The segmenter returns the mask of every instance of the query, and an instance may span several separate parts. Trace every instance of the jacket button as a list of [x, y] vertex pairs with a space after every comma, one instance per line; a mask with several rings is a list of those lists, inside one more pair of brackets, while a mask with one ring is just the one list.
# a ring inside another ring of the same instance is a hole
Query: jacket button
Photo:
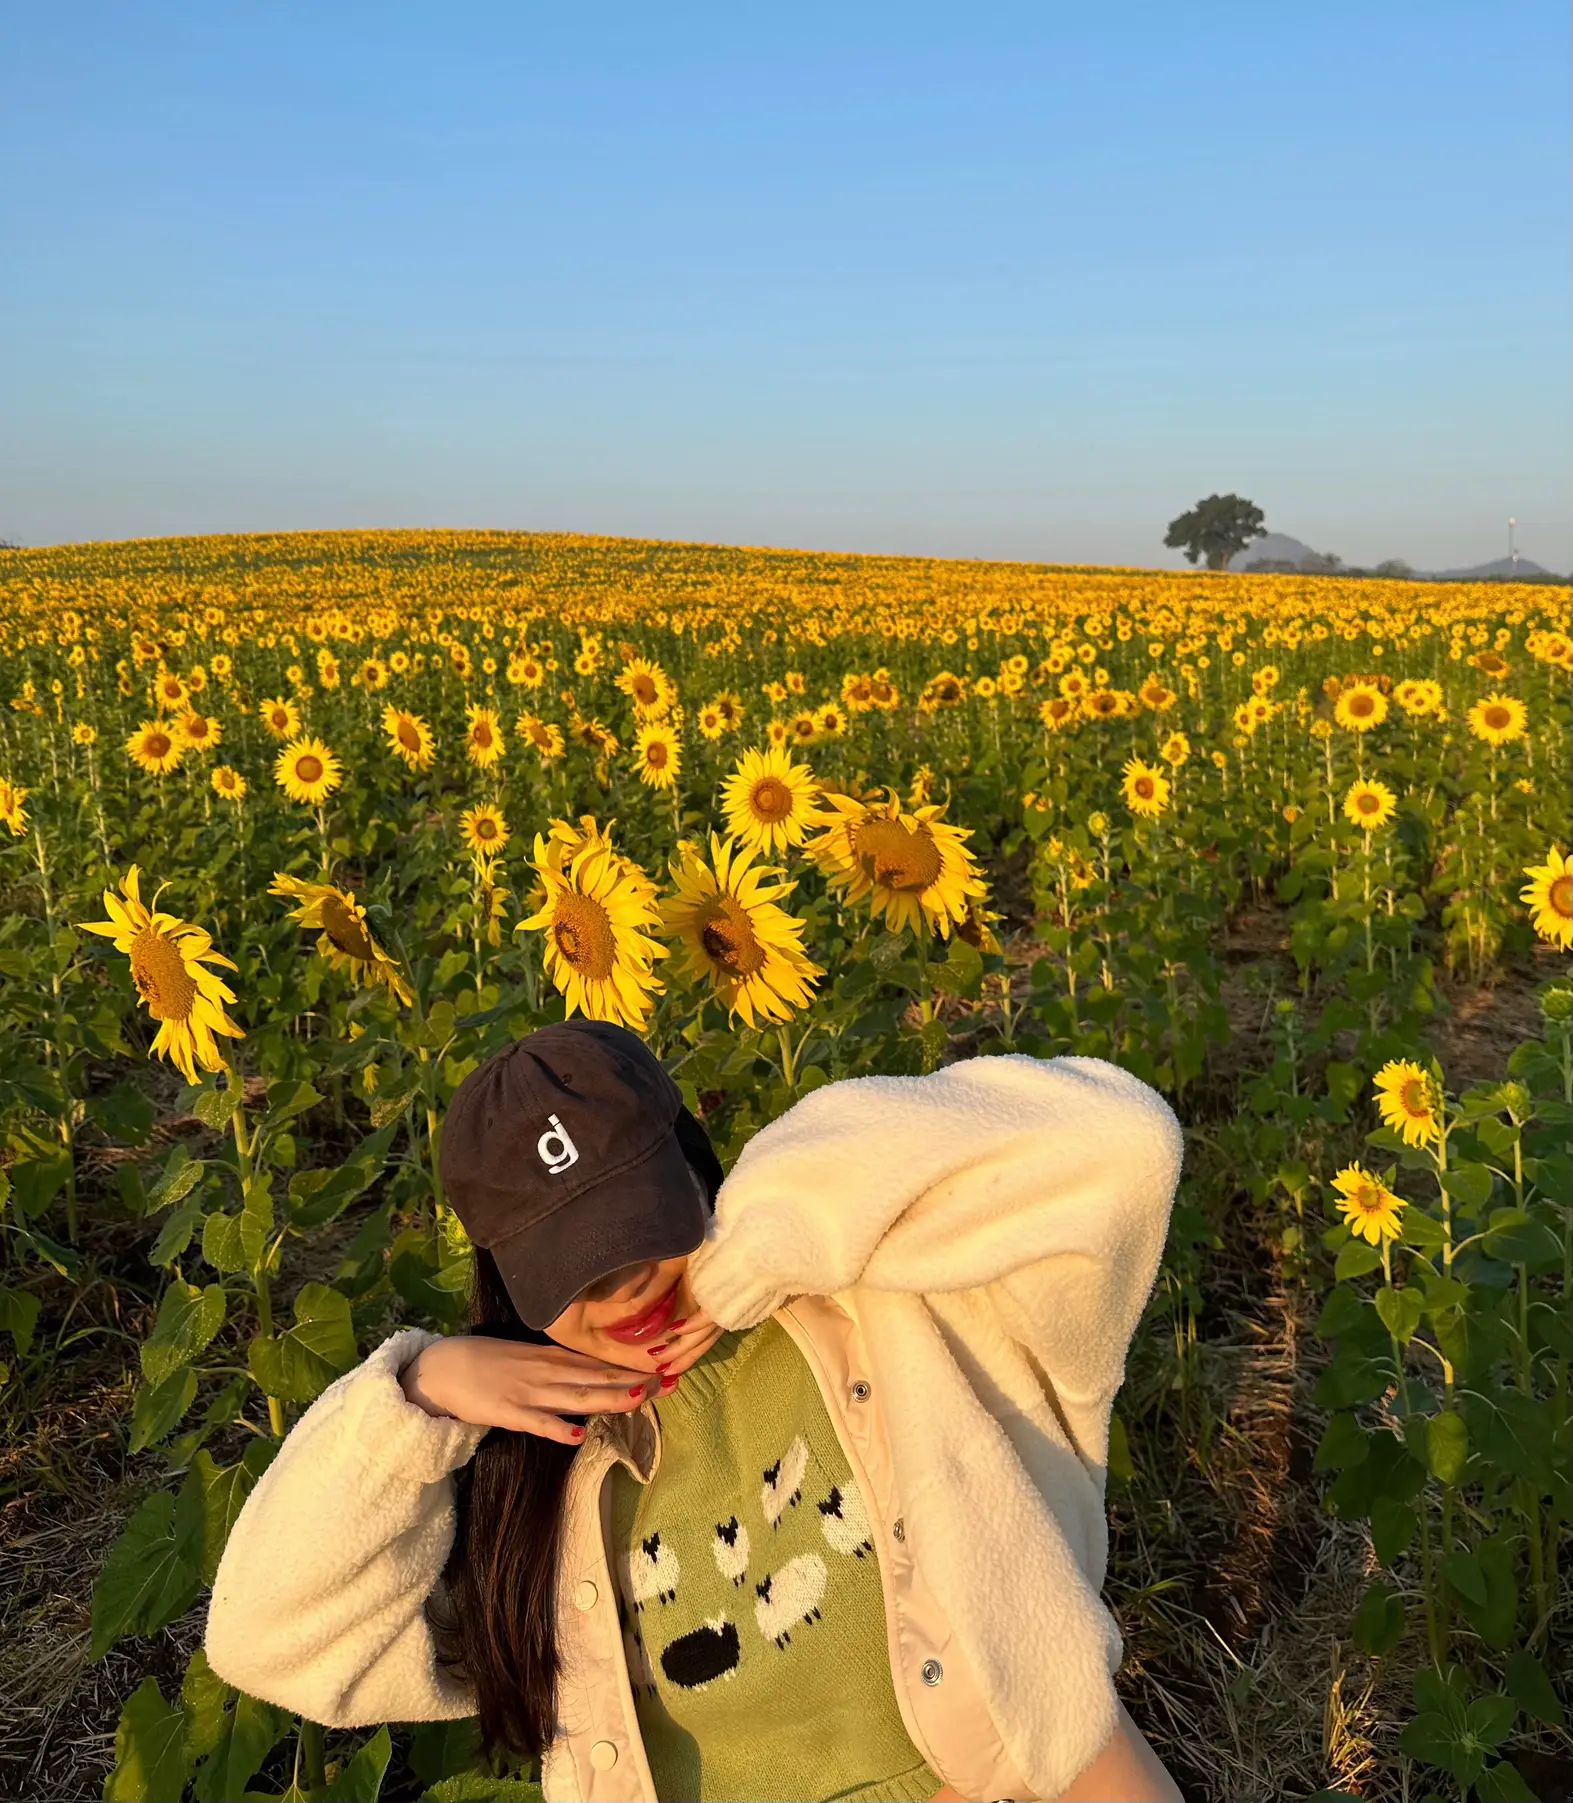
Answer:
[[598, 1590], [596, 1585], [590, 1578], [579, 1582], [575, 1595], [575, 1602], [578, 1609], [586, 1611], [594, 1607], [598, 1598]]
[[851, 1387], [851, 1395], [853, 1401], [860, 1402], [867, 1401], [871, 1393], [871, 1385], [866, 1381], [861, 1379], [854, 1382]]
[[894, 1539], [900, 1542], [904, 1541], [905, 1535], [904, 1518], [897, 1517], [892, 1526], [892, 1532]]
[[592, 1767], [599, 1771], [606, 1771], [615, 1766], [618, 1758], [618, 1748], [612, 1741], [600, 1740], [592, 1744], [589, 1756]]
[[943, 1667], [939, 1660], [931, 1658], [924, 1662], [921, 1668], [921, 1676], [925, 1684], [932, 1686], [938, 1684], [943, 1676]]

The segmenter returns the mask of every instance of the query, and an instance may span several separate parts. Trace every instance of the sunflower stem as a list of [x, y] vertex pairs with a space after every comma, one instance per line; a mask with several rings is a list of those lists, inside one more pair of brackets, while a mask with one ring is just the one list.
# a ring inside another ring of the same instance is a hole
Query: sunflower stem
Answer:
[[53, 895], [42, 831], [35, 825], [33, 836], [48, 931], [52, 1004], [55, 1028], [52, 1050], [61, 1100], [58, 1128], [67, 1160], [66, 1191], [67, 1239], [73, 1247], [77, 1242], [79, 1226], [74, 1157], [74, 1100], [71, 1084], [63, 1001], [63, 992], [56, 950], [56, 925]]
[[[238, 1053], [234, 1062], [226, 1066], [228, 1087], [233, 1099], [231, 1123], [244, 1209], [253, 1178], [252, 1155], [252, 1136], [248, 1133], [244, 1110], [244, 1081]], [[259, 1331], [263, 1337], [272, 1337], [274, 1329], [270, 1290], [264, 1254], [251, 1268], [258, 1313]], [[270, 1427], [275, 1437], [282, 1439], [288, 1430], [282, 1402], [276, 1396], [266, 1395]]]
[[788, 1092], [796, 1093], [796, 1067], [794, 1054], [786, 1026], [782, 1025], [777, 1027], [777, 1035], [781, 1058], [783, 1081]]

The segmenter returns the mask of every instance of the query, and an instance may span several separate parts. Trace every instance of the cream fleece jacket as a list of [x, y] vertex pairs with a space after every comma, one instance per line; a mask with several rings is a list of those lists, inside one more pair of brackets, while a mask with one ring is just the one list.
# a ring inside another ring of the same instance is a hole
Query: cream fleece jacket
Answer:
[[[695, 1297], [723, 1327], [750, 1327], [796, 1296], [850, 1296], [864, 1325], [873, 1393], [882, 1411], [910, 1554], [944, 1611], [1003, 1744], [1037, 1797], [1059, 1795], [1113, 1735], [1119, 1636], [1099, 1596], [1107, 1556], [1103, 1496], [1109, 1414], [1132, 1333], [1155, 1279], [1181, 1159], [1179, 1124], [1158, 1093], [1115, 1066], [1093, 1059], [976, 1058], [920, 1078], [857, 1078], [821, 1087], [752, 1139], [722, 1189], [708, 1236], [689, 1266]], [[395, 1374], [432, 1335], [399, 1333], [322, 1395], [295, 1428], [236, 1521], [215, 1582], [205, 1645], [215, 1670], [240, 1688], [330, 1725], [451, 1718], [473, 1710], [473, 1698], [438, 1669], [423, 1612], [452, 1542], [452, 1471], [471, 1457], [485, 1430], [430, 1418], [404, 1398]]]

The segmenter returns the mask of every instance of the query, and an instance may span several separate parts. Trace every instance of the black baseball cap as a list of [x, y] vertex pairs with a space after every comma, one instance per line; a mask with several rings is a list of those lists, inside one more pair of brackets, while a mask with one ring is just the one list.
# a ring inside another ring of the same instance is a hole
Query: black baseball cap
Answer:
[[488, 1060], [463, 1079], [447, 1111], [441, 1135], [440, 1168], [448, 1199], [473, 1243], [490, 1251], [521, 1320], [531, 1329], [545, 1329], [586, 1286], [632, 1264], [684, 1255], [701, 1244], [721, 1171], [703, 1129], [683, 1104], [680, 1090], [645, 1043], [624, 1027], [578, 1017], [531, 1033]]

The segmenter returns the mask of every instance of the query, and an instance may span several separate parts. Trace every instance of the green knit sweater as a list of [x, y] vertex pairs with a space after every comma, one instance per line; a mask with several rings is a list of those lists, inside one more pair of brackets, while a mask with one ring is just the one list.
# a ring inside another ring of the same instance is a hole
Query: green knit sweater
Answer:
[[662, 1454], [654, 1479], [645, 1486], [621, 1464], [612, 1469], [611, 1527], [625, 1645], [641, 1731], [660, 1800], [930, 1799], [944, 1786], [907, 1735], [895, 1697], [888, 1655], [882, 1585], [864, 1508], [812, 1373], [787, 1332], [772, 1318], [749, 1330], [727, 1332], [658, 1404]]

